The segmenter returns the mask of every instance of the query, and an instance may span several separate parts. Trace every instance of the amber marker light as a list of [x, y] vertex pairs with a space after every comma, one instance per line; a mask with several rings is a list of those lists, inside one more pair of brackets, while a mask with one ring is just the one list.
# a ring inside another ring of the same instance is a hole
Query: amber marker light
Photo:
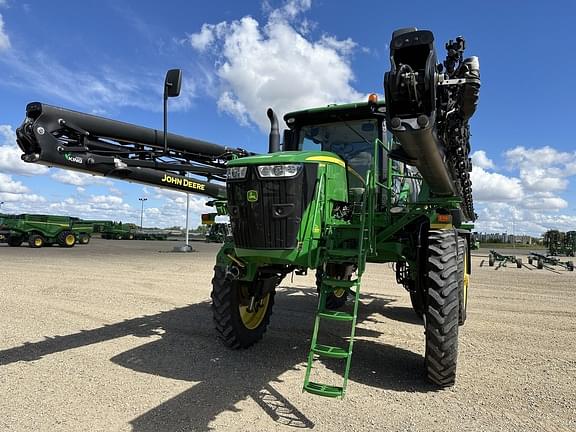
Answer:
[[448, 214], [438, 214], [437, 217], [437, 221], [440, 223], [449, 223], [451, 220], [451, 216]]

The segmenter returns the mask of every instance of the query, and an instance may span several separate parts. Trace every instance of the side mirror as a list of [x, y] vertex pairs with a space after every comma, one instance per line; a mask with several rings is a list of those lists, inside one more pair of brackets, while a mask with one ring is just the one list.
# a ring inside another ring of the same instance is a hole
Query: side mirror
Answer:
[[171, 69], [166, 73], [164, 89], [164, 98], [175, 97], [179, 96], [181, 88], [182, 74], [182, 69]]
[[163, 133], [164, 149], [164, 154], [168, 154], [167, 131], [167, 126], [168, 98], [173, 97], [179, 96], [181, 88], [182, 74], [182, 69], [170, 69], [166, 74], [164, 86], [164, 107], [163, 111], [164, 125]]

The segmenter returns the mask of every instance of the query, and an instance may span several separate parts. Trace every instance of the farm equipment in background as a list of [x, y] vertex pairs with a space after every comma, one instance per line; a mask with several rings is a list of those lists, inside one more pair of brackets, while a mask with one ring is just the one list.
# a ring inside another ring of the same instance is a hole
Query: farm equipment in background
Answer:
[[544, 244], [547, 248], [549, 256], [570, 256], [574, 257], [576, 253], [576, 231], [561, 232], [557, 230], [549, 230], [544, 235]]
[[232, 236], [230, 224], [226, 223], [213, 223], [210, 227], [205, 237], [205, 241], [209, 243], [213, 242], [216, 243], [224, 243], [227, 237]]
[[565, 235], [564, 242], [565, 254], [566, 256], [575, 257], [576, 255], [576, 231], [568, 231]]
[[205, 241], [209, 243], [211, 242], [220, 243], [224, 243], [225, 239], [232, 235], [230, 223], [216, 223], [215, 219], [218, 214], [216, 213], [201, 214], [202, 220], [202, 224], [207, 226], [208, 230], [205, 235]]
[[548, 256], [534, 252], [530, 252], [528, 259], [528, 264], [535, 265], [532, 263], [536, 262], [536, 266], [538, 269], [542, 269], [546, 266], [556, 266], [564, 268], [568, 271], [574, 271], [574, 265], [573, 261], [563, 261], [556, 257], [552, 256]]
[[0, 222], [0, 234], [4, 242], [13, 247], [17, 247], [26, 241], [31, 248], [38, 248], [55, 244], [68, 248], [75, 246], [76, 243], [85, 245], [89, 243], [93, 230], [92, 225], [74, 217], [50, 215], [24, 214], [19, 215], [4, 215]]
[[152, 228], [145, 228], [143, 229], [139, 229], [135, 231], [134, 238], [136, 240], [155, 240], [164, 241], [168, 239], [169, 234], [168, 230]]
[[138, 229], [137, 225], [130, 223], [114, 222], [110, 221], [108, 222], [104, 222], [101, 226], [100, 231], [102, 239], [123, 240], [131, 240], [135, 239], [136, 233]]
[[[408, 291], [414, 310], [423, 320], [426, 341], [424, 362], [428, 379], [441, 388], [455, 384], [459, 326], [465, 323], [470, 270], [470, 232], [462, 227], [462, 222], [475, 220], [472, 196], [469, 121], [476, 109], [480, 84], [478, 58], [463, 58], [465, 43], [461, 36], [446, 44], [447, 58], [438, 65], [432, 32], [411, 28], [394, 31], [390, 45], [391, 70], [384, 75], [385, 103], [372, 94], [366, 102], [336, 105], [287, 113], [282, 147], [277, 116], [270, 108], [267, 113], [271, 126], [268, 154], [257, 155], [240, 148], [232, 148], [166, 133], [166, 108], [163, 132], [38, 103], [28, 104], [24, 123], [16, 130], [23, 160], [210, 196], [219, 215], [229, 214], [233, 237], [227, 238], [216, 259], [212, 291], [212, 309], [217, 334], [226, 346], [236, 349], [249, 347], [262, 338], [270, 321], [276, 288], [288, 274], [316, 270], [318, 301], [303, 388], [307, 392], [330, 397], [343, 397], [347, 386], [358, 313], [362, 278], [367, 263], [395, 263], [397, 281]], [[322, 384], [312, 381], [313, 366], [320, 357], [343, 360], [341, 383]], [[322, 322], [335, 321], [349, 326], [339, 346], [323, 344]], [[181, 78], [177, 70], [171, 70], [165, 82], [165, 109], [168, 98], [179, 94]]]
[[522, 268], [523, 264], [522, 259], [517, 257], [513, 255], [505, 255], [501, 254], [494, 250], [490, 250], [488, 258], [489, 266], [492, 267], [498, 262], [499, 263], [498, 267], [505, 267], [508, 262], [515, 263], [517, 268]]

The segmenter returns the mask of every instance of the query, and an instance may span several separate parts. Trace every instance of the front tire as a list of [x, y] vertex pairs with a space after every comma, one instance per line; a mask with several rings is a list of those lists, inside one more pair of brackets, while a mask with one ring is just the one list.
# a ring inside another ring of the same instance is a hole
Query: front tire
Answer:
[[455, 382], [458, 350], [459, 292], [458, 245], [456, 233], [452, 230], [438, 230], [429, 232], [428, 263], [428, 270], [427, 281], [428, 289], [425, 328], [426, 337], [425, 360], [428, 379], [435, 384], [441, 387], [453, 386]]
[[44, 246], [46, 242], [44, 237], [42, 235], [38, 234], [31, 234], [28, 239], [28, 244], [30, 248], [40, 248]]
[[273, 308], [275, 291], [271, 290], [259, 303], [258, 308], [251, 314], [246, 306], [247, 298], [246, 282], [228, 279], [224, 269], [220, 266], [216, 266], [212, 282], [213, 286], [211, 295], [213, 316], [214, 322], [219, 339], [229, 348], [237, 349], [250, 347], [261, 339], [266, 331], [269, 323]]

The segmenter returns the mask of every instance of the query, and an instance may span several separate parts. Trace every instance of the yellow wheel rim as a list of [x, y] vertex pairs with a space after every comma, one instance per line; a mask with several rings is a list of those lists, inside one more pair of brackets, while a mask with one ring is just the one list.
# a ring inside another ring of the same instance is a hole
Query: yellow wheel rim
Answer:
[[42, 239], [40, 238], [36, 238], [34, 241], [34, 245], [38, 247], [42, 246]]
[[66, 245], [70, 246], [74, 244], [75, 242], [75, 236], [72, 234], [68, 234], [65, 239], [65, 241]]
[[346, 289], [342, 288], [341, 288], [333, 291], [333, 295], [338, 298], [340, 298], [346, 293]]
[[247, 329], [252, 330], [256, 329], [262, 322], [266, 314], [269, 304], [270, 294], [267, 294], [257, 305], [256, 311], [252, 312], [248, 312], [248, 307], [240, 304], [239, 307], [240, 317], [244, 325]]
[[464, 257], [464, 277], [463, 284], [464, 304], [465, 309], [467, 304], [468, 288], [469, 284], [468, 263], [468, 259], [466, 254]]

